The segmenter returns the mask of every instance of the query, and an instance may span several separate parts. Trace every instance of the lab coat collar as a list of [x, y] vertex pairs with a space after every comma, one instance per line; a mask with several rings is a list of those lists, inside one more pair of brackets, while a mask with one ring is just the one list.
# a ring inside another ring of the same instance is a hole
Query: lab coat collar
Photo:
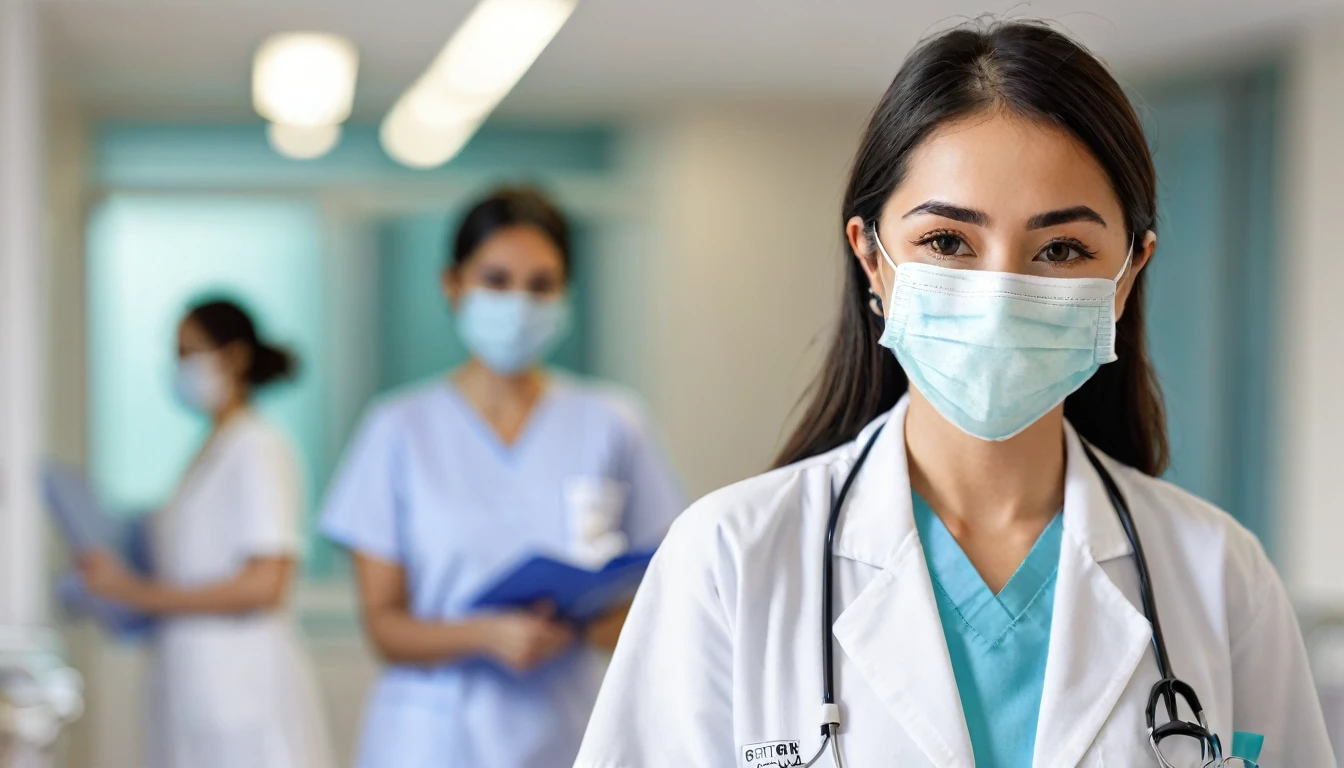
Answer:
[[[891, 411], [862, 471], [856, 476], [837, 531], [835, 554], [882, 569], [836, 619], [832, 632], [840, 647], [909, 736], [937, 768], [973, 768], [974, 757], [947, 646], [937, 610], [933, 587], [913, 519], [904, 440], [905, 399]], [[869, 426], [856, 442], [860, 450], [880, 421]]]
[[[1062, 768], [1078, 764], [1112, 712], [1152, 641], [1150, 624], [1101, 567], [1101, 562], [1130, 555], [1133, 550], [1098, 474], [1085, 455], [1081, 439], [1072, 426], [1066, 425], [1067, 456], [1064, 523], [1048, 654], [1032, 765]], [[1099, 458], [1114, 475], [1116, 464], [1098, 452]]]
[[1142, 613], [1131, 603], [1093, 557], [1084, 539], [1071, 533], [1066, 526], [1061, 545], [1049, 645], [1032, 765], [1044, 768], [1063, 768], [1078, 765], [1115, 707], [1151, 643], [1151, 627]]
[[[917, 534], [914, 522], [904, 434], [908, 397], [903, 397], [889, 413], [873, 421], [857, 437], [853, 454], [855, 458], [877, 428], [882, 428], [863, 470], [855, 478], [839, 522], [835, 550], [836, 555], [879, 567], [891, 566], [906, 539]], [[1098, 563], [1132, 554], [1131, 547], [1099, 476], [1085, 455], [1081, 438], [1073, 427], [1065, 422], [1066, 453], [1064, 529], [1080, 540], [1093, 560]], [[833, 493], [837, 493], [844, 480], [843, 472], [834, 479]], [[1115, 462], [1098, 452], [1104, 464], [1114, 473]], [[846, 473], [852, 466], [852, 461], [842, 469]]]
[[[876, 430], [882, 428], [862, 470], [855, 477], [839, 521], [834, 550], [835, 555], [884, 568], [894, 563], [901, 548], [911, 536], [917, 536], [913, 515], [903, 427], [909, 398], [902, 398], [890, 412], [870, 423], [855, 440], [854, 461]], [[851, 460], [834, 479], [832, 493], [838, 494], [847, 474], [854, 467]]]
[[[1115, 509], [1112, 505], [1099, 475], [1084, 453], [1082, 440], [1072, 425], [1065, 422], [1066, 457], [1064, 529], [1079, 539], [1092, 558], [1098, 563], [1132, 554], [1132, 549]], [[1112, 474], [1116, 471], [1115, 463], [1099, 451], [1093, 450]]]
[[[904, 437], [905, 398], [884, 419], [870, 424], [856, 442], [855, 456], [879, 424], [886, 424], [851, 489], [837, 532], [835, 554], [882, 569], [836, 619], [832, 632], [837, 642], [884, 704], [934, 765], [944, 768], [972, 768], [973, 752], [923, 550], [914, 524]], [[1110, 714], [1146, 650], [1150, 635], [1149, 625], [1098, 564], [1130, 553], [1130, 546], [1097, 473], [1086, 458], [1077, 432], [1067, 424], [1064, 524], [1049, 651], [1035, 750], [1035, 766], [1071, 766], [1078, 763]], [[845, 477], [836, 478], [836, 491]]]

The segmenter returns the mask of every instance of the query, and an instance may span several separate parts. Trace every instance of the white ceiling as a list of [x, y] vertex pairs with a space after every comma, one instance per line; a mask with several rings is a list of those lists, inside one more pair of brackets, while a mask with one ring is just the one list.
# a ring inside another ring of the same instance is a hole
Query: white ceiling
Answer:
[[[911, 44], [928, 33], [984, 12], [1049, 19], [1078, 35], [1119, 69], [1139, 76], [1209, 60], [1244, 57], [1263, 51], [1337, 0], [685, 0], [581, 0], [577, 12], [502, 108], [513, 113], [604, 113], [646, 108], [680, 100], [782, 99], [799, 97], [867, 102], [887, 84]], [[354, 38], [362, 53], [356, 116], [374, 120], [430, 61], [472, 5], [474, 0], [41, 0], [51, 69], [71, 85], [92, 114], [194, 118], [204, 116], [248, 118], [250, 58], [259, 40], [277, 31], [320, 28]]]

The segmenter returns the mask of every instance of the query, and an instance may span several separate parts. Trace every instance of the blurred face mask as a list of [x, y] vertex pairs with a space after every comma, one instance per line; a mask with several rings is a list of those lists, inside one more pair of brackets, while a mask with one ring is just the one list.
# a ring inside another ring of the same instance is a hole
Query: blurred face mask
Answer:
[[1116, 360], [1114, 307], [1118, 281], [1129, 269], [1133, 245], [1117, 278], [1056, 278], [943, 267], [920, 263], [895, 264], [873, 231], [879, 249], [896, 274], [881, 344], [892, 350], [912, 383], [943, 417], [971, 436], [993, 441], [1007, 440], [1030, 426], [1084, 384], [1102, 364]]
[[456, 326], [459, 335], [472, 354], [490, 369], [505, 375], [516, 374], [537, 363], [563, 340], [570, 327], [569, 305], [562, 299], [537, 299], [523, 291], [497, 291], [485, 289], [472, 289], [465, 294], [456, 315]]
[[214, 413], [224, 406], [230, 396], [231, 384], [216, 353], [206, 352], [191, 354], [179, 360], [174, 379], [174, 394], [179, 403], [188, 409], [204, 413]]

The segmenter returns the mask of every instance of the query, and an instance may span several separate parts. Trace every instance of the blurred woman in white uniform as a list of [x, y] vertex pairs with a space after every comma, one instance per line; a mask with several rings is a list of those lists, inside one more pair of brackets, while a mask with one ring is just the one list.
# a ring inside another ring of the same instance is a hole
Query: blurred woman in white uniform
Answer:
[[[634, 603], [577, 763], [582, 768], [772, 768], [807, 764], [958, 768], [1223, 766], [1214, 756], [1258, 758], [1268, 767], [1335, 765], [1292, 606], [1259, 541], [1227, 514], [1161, 480], [1168, 448], [1161, 402], [1145, 347], [1143, 279], [1157, 243], [1157, 179], [1140, 123], [1124, 92], [1099, 61], [1063, 34], [1039, 25], [1012, 23], [943, 33], [914, 50], [874, 112], [855, 159], [841, 217], [849, 264], [836, 337], [804, 417], [774, 471], [710, 495], [681, 517], [655, 560]], [[1195, 690], [1172, 713], [1150, 695], [1176, 691], [1175, 676]], [[1141, 550], [1152, 579], [1141, 589]], [[769, 225], [744, 221], [743, 236]]]
[[300, 528], [303, 501], [297, 456], [283, 432], [249, 406], [256, 389], [291, 376], [294, 362], [289, 354], [260, 340], [250, 317], [232, 301], [213, 301], [193, 307], [179, 326], [175, 393], [183, 405], [210, 418], [213, 427], [168, 504], [151, 523], [153, 579], [142, 578], [128, 571], [113, 554], [91, 554], [81, 565], [91, 591], [159, 618], [153, 641], [153, 681], [148, 729], [150, 768], [332, 768], [313, 679], [290, 620], [282, 609], [301, 549]]

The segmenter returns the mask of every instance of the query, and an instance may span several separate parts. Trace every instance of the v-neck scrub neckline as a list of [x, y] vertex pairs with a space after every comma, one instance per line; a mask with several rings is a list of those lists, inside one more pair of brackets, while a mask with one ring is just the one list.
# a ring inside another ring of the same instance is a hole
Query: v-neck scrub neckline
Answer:
[[999, 594], [994, 594], [946, 527], [920, 495], [912, 493], [913, 513], [924, 552], [976, 762], [980, 768], [1006, 768], [1031, 765], [1049, 647], [1050, 629], [1063, 527], [1063, 514], [1057, 514], [1048, 525]]
[[545, 429], [545, 422], [553, 402], [559, 394], [556, 390], [565, 386], [556, 377], [548, 376], [545, 385], [533, 404], [525, 422], [512, 442], [506, 443], [468, 399], [456, 383], [445, 377], [441, 382], [444, 394], [452, 403], [468, 430], [477, 436], [485, 448], [507, 466], [514, 467], [522, 460], [537, 432]]

